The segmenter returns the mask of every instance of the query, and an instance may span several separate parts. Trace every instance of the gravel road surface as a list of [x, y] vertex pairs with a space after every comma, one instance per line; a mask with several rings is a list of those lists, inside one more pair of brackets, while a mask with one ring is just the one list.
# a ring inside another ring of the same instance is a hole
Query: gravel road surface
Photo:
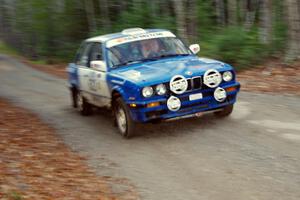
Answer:
[[113, 127], [112, 118], [109, 112], [103, 110], [90, 117], [81, 117], [70, 105], [69, 95], [66, 81], [30, 68], [9, 57], [0, 55], [0, 96], [9, 100], [36, 113], [47, 123], [56, 128], [57, 132], [72, 149], [87, 157], [89, 165], [93, 167], [99, 175], [120, 178], [120, 185], [114, 185], [113, 189], [117, 192], [133, 185], [143, 200], [196, 200], [207, 199], [220, 200], [247, 199], [272, 200], [277, 199], [300, 200], [300, 97], [293, 96], [270, 95], [241, 92], [233, 114], [227, 119], [218, 119], [211, 115], [207, 115], [199, 118], [156, 124], [141, 125], [139, 134], [132, 139], [128, 140], [123, 139], [117, 134], [117, 130]]

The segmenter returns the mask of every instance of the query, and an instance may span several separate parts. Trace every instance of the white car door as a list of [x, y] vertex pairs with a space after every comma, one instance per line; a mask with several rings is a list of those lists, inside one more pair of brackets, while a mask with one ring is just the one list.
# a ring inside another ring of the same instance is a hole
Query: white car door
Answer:
[[79, 89], [81, 93], [85, 98], [89, 100], [91, 99], [91, 95], [89, 93], [89, 84], [88, 86], [89, 80], [89, 76], [91, 72], [90, 68], [89, 67], [89, 57], [92, 47], [93, 44], [91, 43], [87, 43], [83, 45], [82, 53], [81, 51], [80, 54], [79, 59], [77, 63], [78, 69], [79, 87]]
[[80, 76], [82, 80], [80, 84], [82, 88], [84, 95], [90, 103], [100, 107], [107, 106], [111, 105], [110, 104], [110, 99], [111, 97], [108, 85], [106, 79], [106, 68], [100, 70], [98, 69], [91, 68], [91, 64], [90, 66], [91, 61], [98, 61], [103, 60], [101, 43], [93, 43], [91, 47], [89, 47], [88, 60], [88, 64], [84, 67], [80, 67]]

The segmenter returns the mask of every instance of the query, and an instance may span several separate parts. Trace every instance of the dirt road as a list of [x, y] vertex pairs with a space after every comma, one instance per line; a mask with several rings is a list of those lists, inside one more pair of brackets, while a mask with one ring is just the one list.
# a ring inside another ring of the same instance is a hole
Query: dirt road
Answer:
[[[217, 200], [248, 199], [259, 199], [263, 200], [274, 199], [300, 200], [300, 97], [246, 93], [241, 92], [234, 113], [228, 119], [217, 119], [211, 114], [198, 119], [190, 119], [153, 125], [144, 125], [140, 127], [141, 133], [131, 140], [125, 140], [120, 137], [112, 124], [111, 116], [104, 111], [90, 117], [81, 117], [70, 105], [66, 81], [32, 69], [8, 57], [0, 56], [0, 96], [5, 98], [36, 113], [46, 122], [53, 126], [64, 140], [66, 144], [82, 155], [87, 156], [89, 163], [100, 175], [127, 178], [137, 189], [142, 199], [151, 200], [188, 200], [211, 199]], [[124, 184], [114, 185], [114, 190], [124, 190]]]

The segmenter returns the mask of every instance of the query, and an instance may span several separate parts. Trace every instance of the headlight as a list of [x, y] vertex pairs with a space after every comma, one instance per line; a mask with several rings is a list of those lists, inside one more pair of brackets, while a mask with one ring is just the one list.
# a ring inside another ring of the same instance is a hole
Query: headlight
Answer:
[[223, 73], [223, 80], [227, 82], [232, 80], [233, 79], [233, 75], [232, 72], [228, 71], [227, 71]]
[[166, 90], [167, 92], [166, 87], [164, 84], [160, 84], [156, 86], [156, 92], [158, 95], [162, 95], [166, 94]]
[[142, 90], [142, 95], [145, 97], [151, 97], [153, 94], [153, 88], [151, 87], [144, 87]]

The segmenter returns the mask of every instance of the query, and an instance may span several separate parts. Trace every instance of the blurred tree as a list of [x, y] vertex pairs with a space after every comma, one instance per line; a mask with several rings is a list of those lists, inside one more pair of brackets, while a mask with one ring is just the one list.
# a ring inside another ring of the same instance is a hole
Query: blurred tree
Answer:
[[237, 0], [228, 0], [227, 2], [228, 6], [227, 4], [228, 8], [228, 21], [229, 25], [235, 25], [233, 26], [237, 25]]
[[94, 11], [94, 4], [92, 0], [84, 0], [85, 7], [86, 13], [87, 18], [89, 27], [89, 32], [92, 33], [96, 31], [96, 23]]
[[300, 45], [299, 40], [299, 16], [300, 4], [299, 0], [192, 0], [129, 0], [125, 1], [113, 0], [54, 0], [50, 1], [42, 0], [0, 0], [0, 39], [19, 50], [24, 55], [37, 59], [44, 59], [51, 62], [56, 59], [68, 60], [72, 58], [81, 41], [89, 36], [121, 31], [122, 29], [133, 27], [171, 29], [187, 42], [200, 42], [203, 50], [201, 54], [220, 58], [230, 62], [244, 65], [259, 61], [259, 58], [269, 55], [282, 55], [286, 52], [286, 58], [293, 60], [299, 57]]
[[187, 2], [186, 15], [187, 25], [186, 30], [189, 42], [195, 42], [197, 41], [198, 31], [199, 28], [198, 25], [197, 10], [198, 12], [197, 5], [197, 1], [195, 0], [188, 0]]
[[218, 24], [222, 25], [220, 26], [225, 26], [226, 23], [225, 12], [224, 0], [215, 0], [215, 4], [216, 12], [217, 20]]
[[246, 6], [244, 7], [245, 17], [245, 21], [244, 25], [246, 29], [247, 30], [248, 30], [253, 27], [255, 21], [256, 13], [258, 5], [258, 0], [245, 0], [245, 2], [243, 6]]
[[184, 41], [188, 42], [188, 38], [186, 30], [187, 25], [186, 24], [185, 14], [186, 10], [184, 7], [184, 0], [173, 0], [174, 5], [175, 9], [177, 25], [177, 29], [178, 33]]
[[99, 0], [100, 14], [102, 19], [101, 19], [103, 27], [105, 30], [105, 32], [109, 32], [111, 29], [111, 24], [109, 12], [109, 7], [108, 0]]
[[288, 43], [286, 55], [286, 60], [289, 61], [296, 60], [294, 59], [300, 58], [300, 15], [299, 4], [298, 0], [285, 0], [286, 12], [288, 24]]
[[260, 2], [260, 39], [263, 44], [270, 44], [272, 40], [272, 0], [264, 0]]

